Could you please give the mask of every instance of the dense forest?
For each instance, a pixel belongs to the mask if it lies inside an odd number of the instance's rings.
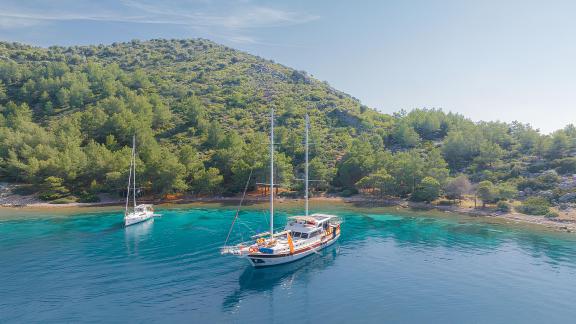
[[[473,122],[461,115],[434,109],[419,109],[387,115],[365,106],[356,99],[300,71],[205,40],[164,40],[160,39],[107,45],[39,48],[15,43],[0,42],[0,175],[3,181],[28,184],[22,187],[48,201],[70,197],[84,201],[95,201],[99,193],[124,194],[130,156],[131,138],[135,135],[138,148],[138,180],[143,192],[158,196],[174,193],[211,196],[239,194],[251,171],[253,182],[267,182],[268,136],[270,106],[276,109],[277,181],[283,186],[285,195],[301,195],[304,152],[304,116],[308,112],[311,122],[310,172],[315,193],[326,192],[348,196],[360,192],[378,197],[403,197],[418,201],[432,201],[442,196],[454,202],[469,194],[477,195],[484,204],[497,204],[499,209],[508,210],[513,199],[525,202],[517,208],[526,213],[555,215],[549,207],[568,208],[576,202],[576,128],[573,124],[546,136],[525,123]]]

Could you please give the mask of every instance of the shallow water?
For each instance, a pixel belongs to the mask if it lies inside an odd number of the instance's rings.
[[[121,212],[106,210],[76,211],[70,214],[0,217],[0,322],[54,322],[105,321],[156,322],[183,321],[195,323],[246,322],[324,322],[337,323],[364,322],[414,323],[448,322],[455,323],[572,323],[576,317],[576,236],[461,217],[418,214],[401,214],[385,209],[367,209],[331,206],[329,211],[342,216],[345,222],[339,242],[321,253],[288,265],[255,270],[243,259],[219,255],[218,247],[222,245],[234,212],[234,207],[216,206],[191,206],[160,211],[163,217],[124,229]],[[234,234],[267,229],[265,206],[253,206],[241,213],[241,222]],[[282,226],[291,207],[279,211],[276,223]]]

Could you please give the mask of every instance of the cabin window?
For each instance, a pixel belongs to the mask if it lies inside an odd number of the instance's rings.
[[[310,238],[317,236],[319,233],[318,231],[315,231],[310,234]]]
[[[293,238],[299,238],[301,234],[300,232],[293,232],[292,235]]]
[[[306,239],[308,238],[308,234],[306,233],[302,233],[301,236],[301,238]]]

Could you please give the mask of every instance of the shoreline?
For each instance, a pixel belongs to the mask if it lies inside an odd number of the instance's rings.
[[[422,212],[431,211],[441,212],[464,216],[494,218],[520,224],[536,225],[564,232],[576,232],[576,220],[555,220],[540,216],[527,215],[514,212],[503,213],[488,209],[476,208],[469,208],[453,205],[440,205],[418,202],[413,202],[398,198],[394,199],[377,199],[369,197],[356,196],[352,197],[323,196],[310,198],[310,202],[351,204],[355,207],[365,208],[394,207],[408,211],[418,211]],[[84,203],[51,204],[46,202],[32,202],[20,205],[1,203],[0,209],[7,210],[33,211],[62,210],[74,208],[91,208],[124,206],[126,200],[120,199],[106,199],[100,202]],[[184,197],[174,200],[141,199],[141,203],[152,203],[157,206],[182,205],[197,203],[221,203],[236,204],[240,201],[240,197]],[[244,199],[245,204],[252,204],[267,203],[269,198],[258,196],[249,196]],[[284,198],[280,197],[276,199],[278,203],[302,202],[303,198]]]

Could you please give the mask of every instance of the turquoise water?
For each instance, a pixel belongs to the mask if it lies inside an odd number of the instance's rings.
[[[531,228],[489,223],[476,219],[448,216],[426,216],[415,214],[398,214],[382,209],[365,209],[333,206],[330,211],[342,215],[344,222],[341,241],[321,253],[285,266],[253,270],[246,260],[218,255],[218,247],[223,244],[235,207],[192,208],[162,210],[163,218],[124,229],[120,212],[93,211],[80,214],[7,217],[0,218],[0,322],[171,322],[208,323],[234,322],[249,323],[301,323],[322,321],[328,323],[374,322],[403,323],[573,323],[576,315],[576,235],[549,232]],[[265,215],[257,206],[241,213],[241,228],[255,230],[268,228]],[[280,210],[277,225],[284,225],[286,212]]]

